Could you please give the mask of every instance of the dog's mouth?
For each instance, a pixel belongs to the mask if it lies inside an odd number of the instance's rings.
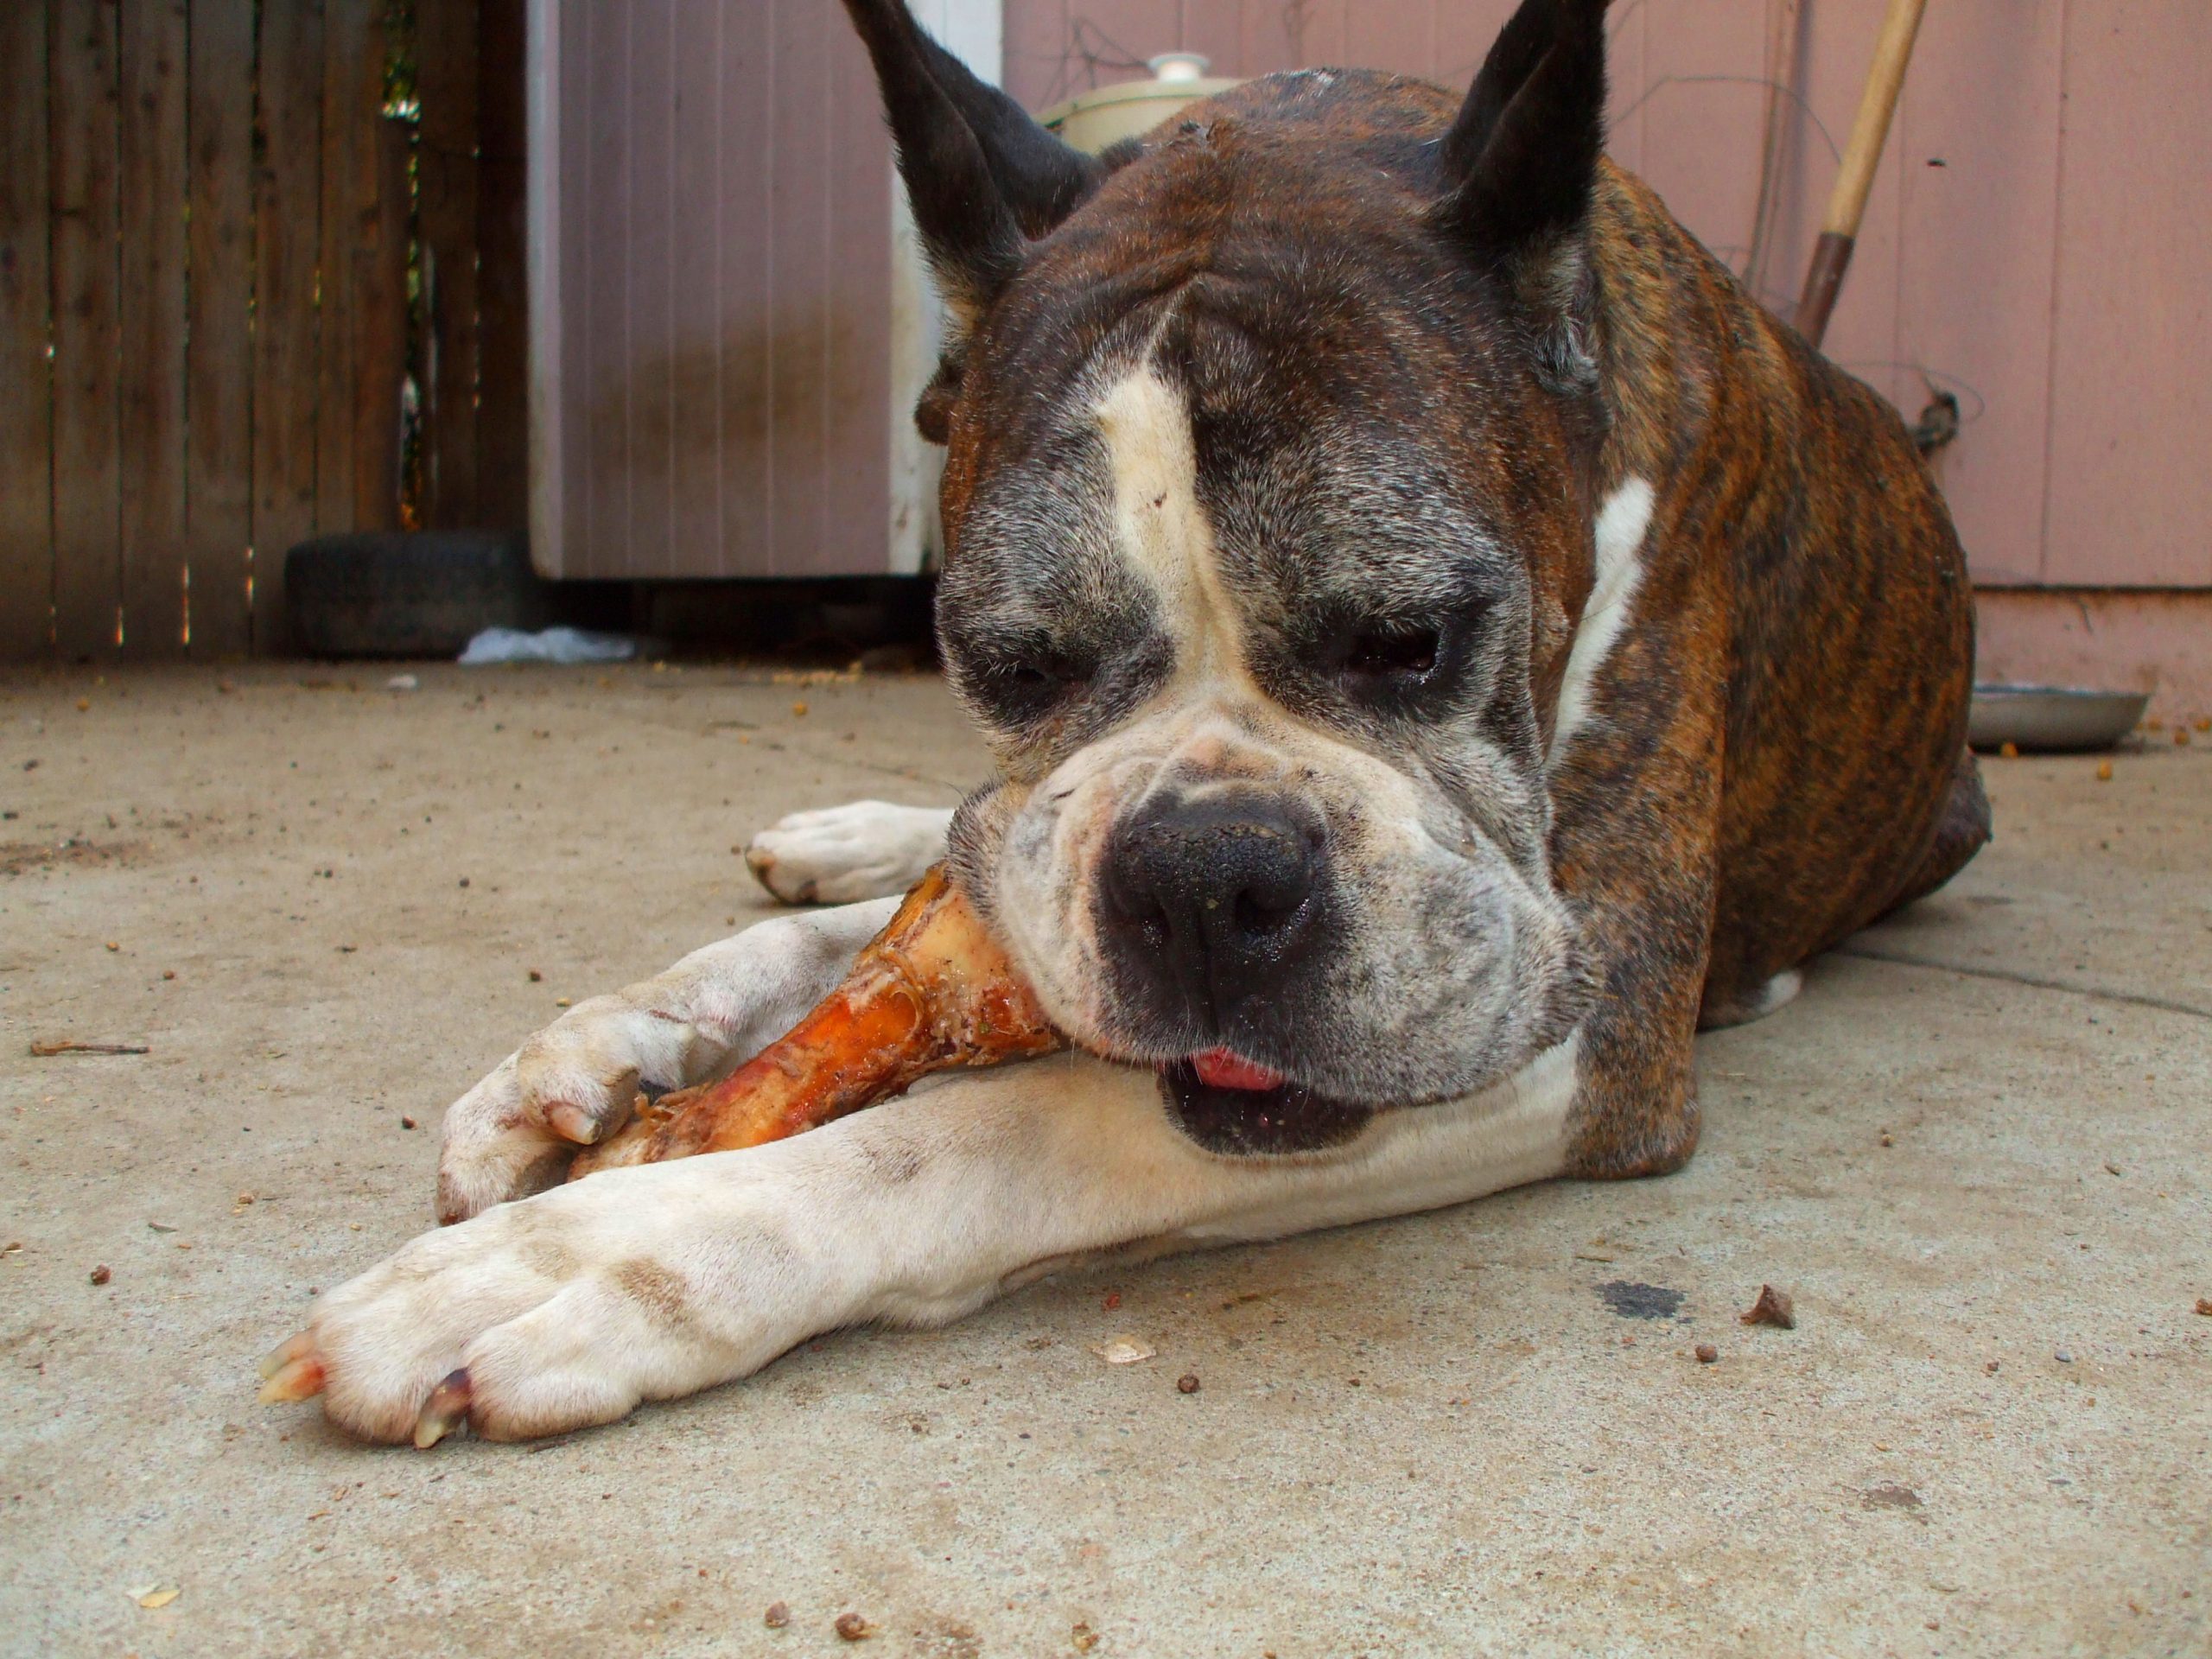
[[[1168,1110],[1185,1135],[1211,1152],[1230,1154],[1277,1154],[1315,1151],[1338,1145],[1357,1135],[1373,1116],[1374,1108],[1331,1099],[1283,1075],[1224,1048],[1216,1048],[1170,1063],[1160,1069],[1161,1091]]]

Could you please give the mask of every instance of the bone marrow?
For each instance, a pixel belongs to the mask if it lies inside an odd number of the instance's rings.
[[[884,930],[863,949],[846,980],[793,1028],[726,1078],[639,1102],[622,1130],[579,1154],[570,1167],[571,1180],[604,1169],[755,1146],[804,1132],[898,1094],[922,1077],[947,1068],[985,1066],[1055,1052],[1065,1043],[966,898],[939,865],[925,875]]]

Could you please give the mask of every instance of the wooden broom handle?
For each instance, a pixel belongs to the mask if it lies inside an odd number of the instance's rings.
[[[1910,58],[1926,0],[1890,0],[1873,59],[1796,315],[1796,325],[1811,344],[1820,345],[1847,268]]]

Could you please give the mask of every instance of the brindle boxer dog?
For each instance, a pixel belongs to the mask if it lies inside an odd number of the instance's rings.
[[[887,900],[766,923],[626,992],[579,1006],[463,1096],[447,1117],[439,1192],[448,1227],[325,1298],[305,1338],[334,1420],[367,1438],[408,1438],[440,1377],[467,1365],[477,1430],[502,1438],[562,1431],[747,1374],[813,1333],[862,1320],[944,1321],[1065,1262],[1283,1234],[1445,1205],[1542,1178],[1652,1175],[1680,1167],[1697,1141],[1693,1033],[1779,1007],[1805,960],[1951,876],[1987,836],[1987,810],[1965,747],[1972,599],[1952,526],[1894,411],[1768,316],[1643,187],[1602,158],[1603,0],[1527,0],[1464,99],[1393,75],[1318,70],[1256,79],[1095,161],[1064,148],[920,34],[899,0],[847,0],[877,67],[915,214],[957,324],[919,422],[948,447],[939,630],[950,676],[1001,768],[950,824],[956,868],[1079,1053],[935,1081],[902,1102],[778,1145],[610,1173],[521,1200],[622,1116],[637,1081],[683,1085],[728,1069],[823,995],[890,911]],[[936,853],[939,821],[869,812],[795,822],[758,849],[772,882],[886,888]]]

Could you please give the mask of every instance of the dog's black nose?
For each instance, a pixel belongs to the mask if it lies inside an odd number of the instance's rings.
[[[1154,798],[1118,824],[1108,852],[1105,888],[1109,921],[1144,969],[1170,979],[1192,1007],[1217,1031],[1249,998],[1268,988],[1309,933],[1316,910],[1320,839],[1318,820],[1293,798],[1256,793],[1218,793],[1192,798]]]

